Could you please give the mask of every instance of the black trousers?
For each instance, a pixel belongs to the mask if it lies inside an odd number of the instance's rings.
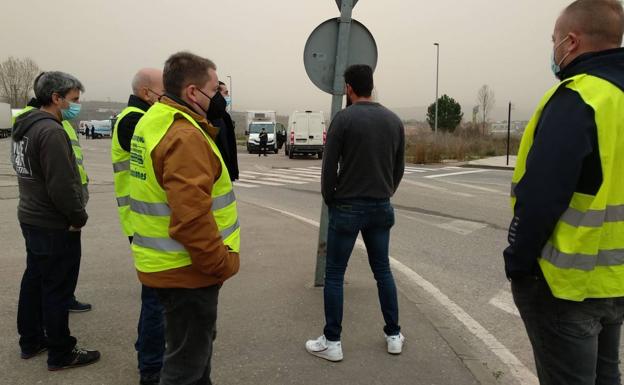
[[[621,385],[619,366],[619,349],[621,329],[624,312],[624,298],[587,299],[581,303],[559,299],[553,296],[547,283],[541,275],[512,281],[512,293],[523,320],[532,345],[540,384],[545,385]]]
[[[81,257],[81,233],[64,230],[56,230],[21,224],[22,232],[25,240],[27,255],[26,268],[22,279],[18,307],[17,325],[20,336],[19,343],[23,353],[34,353],[42,346],[48,346],[48,365],[60,365],[65,363],[76,344],[76,339],[70,335],[68,323],[68,310],[77,282]]]
[[[211,385],[210,375],[214,333],[216,324],[218,299],[220,284],[211,287],[196,289],[156,289],[160,301],[164,308],[166,349],[161,376],[160,385]]]

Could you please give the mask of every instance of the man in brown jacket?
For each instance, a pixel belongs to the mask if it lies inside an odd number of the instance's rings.
[[[207,122],[206,115],[212,98],[219,89],[215,63],[190,53],[182,52],[170,57],[165,64],[163,78],[166,93],[159,102],[153,105],[137,125],[132,142],[131,179],[131,219],[134,232],[133,251],[140,281],[145,285],[156,289],[164,310],[166,322],[166,347],[160,385],[210,384],[212,344],[216,321],[218,294],[223,282],[237,273],[239,268],[239,229],[234,196],[229,175],[214,141],[218,130]],[[169,221],[155,221],[154,216],[169,216]],[[168,228],[158,230],[162,223],[169,223]],[[153,203],[161,196],[163,203]],[[154,235],[154,231],[160,231],[161,235]]]

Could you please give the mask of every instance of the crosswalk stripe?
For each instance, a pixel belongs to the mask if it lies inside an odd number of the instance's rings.
[[[242,181],[245,183],[247,182],[257,184],[271,186],[283,186],[286,184],[266,181],[260,180],[254,180],[250,181]]]
[[[235,187],[250,188],[256,188],[259,186],[237,181],[236,181],[233,183]]]
[[[296,184],[300,185],[309,183],[304,181],[286,180],[278,178],[264,178],[261,180],[266,181],[268,181],[280,183],[284,183],[288,184],[288,183],[292,184]]]
[[[297,173],[290,172],[290,170],[274,170],[274,173],[278,175],[283,176],[282,175],[290,177],[303,179],[306,180],[310,180],[315,181],[320,180],[320,176]]]
[[[452,173],[438,174],[425,176],[424,178],[432,179],[445,177],[454,176],[464,175],[468,174],[483,173],[488,171],[489,170],[480,169],[479,170],[475,170],[458,172]]]
[[[307,170],[294,169],[290,169],[291,172],[296,173],[308,175],[313,176],[320,176],[322,172],[318,171],[318,172]]]
[[[425,169],[416,168],[410,167],[405,167],[406,172],[407,171],[419,173],[422,173],[430,171],[431,170]]]
[[[251,179],[257,179],[278,178],[287,179],[299,181],[305,181],[304,183],[319,181],[320,177],[306,176],[298,176],[288,175],[282,172],[276,170],[272,173],[264,173],[260,172],[246,171],[239,174],[243,175]]]

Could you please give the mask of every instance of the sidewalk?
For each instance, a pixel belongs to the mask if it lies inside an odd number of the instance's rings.
[[[239,202],[243,236],[240,273],[223,287],[220,298],[218,333],[213,360],[213,380],[216,385],[237,384],[406,384],[466,385],[479,383],[415,304],[400,293],[401,323],[408,341],[401,356],[386,354],[376,288],[363,251],[355,249],[346,278],[343,347],[345,357],[342,363],[331,363],[309,355],[304,348],[305,341],[322,334],[323,320],[322,289],[312,287],[318,230],[312,226],[263,208]],[[102,352],[102,361],[89,367],[53,373],[46,371],[44,355],[26,361],[19,358],[15,320],[17,298],[24,261],[23,244],[13,212],[16,200],[0,200],[0,209],[9,214],[2,217],[3,270],[0,274],[0,305],[5,311],[0,320],[0,384],[109,384],[113,385],[138,384],[135,353],[133,349],[139,305],[139,287],[126,240],[119,232],[111,186],[94,186],[90,204],[90,222],[83,234],[83,263],[77,294],[79,299],[93,303],[95,309],[88,313],[70,315],[70,327],[82,346],[98,349]]]
[[[481,159],[468,162],[463,165],[463,167],[482,168],[486,168],[508,170],[513,170],[515,167],[517,156],[514,155],[509,157],[509,164],[507,164],[507,156],[501,156],[486,158]]]

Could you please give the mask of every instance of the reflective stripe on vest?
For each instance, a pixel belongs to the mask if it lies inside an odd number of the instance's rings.
[[[131,226],[130,217],[130,197],[129,193],[130,185],[130,153],[126,151],[121,147],[118,136],[118,131],[120,121],[130,113],[137,113],[144,114],[144,111],[136,107],[128,106],[118,116],[113,129],[111,148],[111,157],[114,174],[114,178],[115,194],[118,207],[118,215],[123,233],[127,236],[132,236],[133,232]]]
[[[561,83],[546,93],[526,129],[522,139],[512,182],[512,206],[515,206],[515,190],[527,170],[527,158],[533,144],[535,133],[543,110],[559,87],[566,87],[576,93],[594,113],[603,178],[601,186],[595,196],[579,193],[574,193],[567,209],[560,218],[551,236],[538,259],[540,267],[554,296],[558,298],[580,302],[588,298],[605,298],[624,297],[624,185],[621,174],[624,168],[624,121],[622,117],[624,109],[624,92],[606,80],[588,75],[578,75]]]
[[[129,171],[130,169],[130,160],[128,159],[129,160],[122,161],[115,163],[113,163],[113,167],[114,173],[119,173],[125,171]]]
[[[214,183],[211,194],[212,203],[209,215],[213,216],[224,244],[232,251],[240,252],[240,225],[238,220],[236,199],[226,166],[215,143],[189,115],[162,103],[155,103],[137,125],[132,141],[132,153],[130,159],[130,215],[134,236],[132,248],[137,270],[146,273],[163,271],[191,265],[190,255],[180,243],[170,238],[169,231],[171,210],[167,202],[166,193],[159,184],[154,171],[151,154],[170,128],[176,116],[185,118],[203,135],[221,164],[221,174]]]

